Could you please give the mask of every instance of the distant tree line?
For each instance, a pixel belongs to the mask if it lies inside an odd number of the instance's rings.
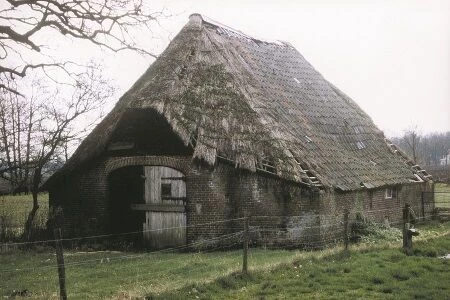
[[[403,136],[391,138],[391,141],[399,147],[413,159],[416,163],[429,166],[439,165],[441,158],[448,153],[450,146],[450,132],[440,133],[431,133],[423,135],[418,132],[417,128],[411,128],[413,129],[406,130]]]

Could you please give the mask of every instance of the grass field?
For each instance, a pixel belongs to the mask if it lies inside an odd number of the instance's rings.
[[[13,226],[23,226],[25,220],[28,214],[32,208],[32,199],[31,195],[18,195],[14,196],[10,195],[2,195],[0,198],[0,216],[7,216]],[[38,201],[40,207],[37,214],[38,219],[42,219],[46,220],[48,215],[48,196],[47,192],[42,194],[39,194]]]
[[[18,239],[23,231],[23,227],[28,215],[32,208],[32,199],[31,195],[18,195],[14,196],[8,195],[2,195],[0,198],[0,220],[2,232],[0,234],[7,236],[9,239],[14,240]],[[48,194],[44,193],[39,195],[38,202],[40,207],[35,218],[35,226],[44,228],[48,217],[49,206],[48,208]]]
[[[250,276],[239,275],[242,261],[242,250],[195,253],[137,253],[108,251],[86,252],[69,251],[65,252],[68,299],[130,299],[143,297],[169,299],[199,298],[204,299],[218,298],[235,299],[267,299],[310,298],[329,299],[360,298],[383,299],[445,299],[449,293],[450,271],[449,261],[437,258],[450,252],[450,223],[420,225],[421,235],[414,240],[415,256],[408,257],[401,252],[401,237],[396,229],[363,239],[362,244],[352,246],[349,253],[338,247],[321,251],[300,251],[251,249],[249,253]],[[55,253],[52,248],[37,247],[32,251],[22,251],[0,254],[0,297],[7,297],[18,291],[25,292],[35,299],[58,299],[58,282]],[[13,226],[21,227],[32,204],[29,196],[0,197],[0,216],[6,216]],[[45,221],[48,213],[48,196],[44,193],[40,198],[39,218]],[[436,191],[446,192],[450,190],[449,185],[437,184]],[[443,202],[449,198],[437,198]]]
[[[215,298],[250,299],[305,297],[310,298],[345,298],[354,297],[379,299],[398,298],[444,299],[449,291],[446,283],[450,280],[450,270],[448,262],[437,257],[448,253],[450,248],[450,222],[420,226],[421,234],[415,242],[415,256],[409,257],[403,254],[400,249],[401,241],[369,243],[352,246],[350,252],[345,252],[339,247],[318,251],[300,251],[251,249],[249,253],[250,276],[236,275],[241,268],[242,251],[236,250],[225,252],[197,253],[142,253],[104,252],[78,252],[70,251],[65,253],[67,286],[69,299],[128,299],[144,297],[170,299],[196,298],[207,299]],[[57,274],[54,250],[45,248],[32,251],[24,251],[0,255],[0,296],[9,296],[15,291],[27,290],[34,299],[57,299]]]
[[[325,299],[448,299],[450,292],[450,265],[448,260],[436,258],[435,254],[448,252],[450,248],[450,234],[444,237],[426,242],[419,242],[415,244],[416,250],[415,256],[406,256],[397,248],[368,249],[360,251],[341,251],[333,252],[320,258],[314,256],[309,258],[296,259],[291,263],[282,265],[267,272],[253,272],[248,276],[243,276],[238,273],[223,277],[208,284],[194,284],[179,290],[158,295],[154,294],[150,295],[154,299]]]
[[[241,269],[242,251],[235,250],[226,252],[196,253],[145,253],[97,252],[86,253],[78,252],[65,252],[67,286],[69,299],[97,299],[123,295],[141,297],[148,293],[155,292],[159,293],[169,290],[176,289],[195,282],[208,282]],[[55,256],[50,250],[40,253],[21,252],[17,253],[0,255],[0,296],[10,295],[13,290],[28,290],[37,298],[57,298],[57,274]],[[292,251],[255,249],[251,251],[250,258],[255,269],[267,269],[280,263],[290,261],[299,253]]]
[[[435,186],[435,206],[438,207],[446,208],[450,208],[450,186],[449,184],[441,183],[436,183]]]

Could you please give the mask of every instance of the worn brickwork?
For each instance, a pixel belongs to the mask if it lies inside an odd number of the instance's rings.
[[[392,199],[386,199],[385,189],[364,190],[349,192],[339,192],[332,190],[313,192],[309,189],[260,172],[255,173],[239,170],[227,163],[220,162],[213,169],[193,160],[188,156],[122,156],[98,159],[82,172],[74,174],[69,178],[60,178],[60,184],[54,185],[50,192],[50,204],[53,208],[63,207],[61,219],[66,236],[82,236],[109,233],[110,217],[108,175],[118,169],[131,166],[150,165],[168,166],[184,173],[186,177],[186,185],[187,243],[207,241],[221,235],[242,231],[244,226],[243,217],[248,216],[252,242],[268,246],[308,246],[319,247],[342,239],[344,231],[343,217],[345,210],[349,211],[349,223],[351,224],[358,214],[370,220],[397,224],[401,221],[402,209],[406,202],[410,204],[418,216],[422,216],[424,210],[431,215],[432,206],[422,206],[421,197],[423,191],[431,191],[433,187],[427,183],[413,183],[408,185],[392,187],[394,192]]]
[[[413,183],[409,184],[369,190],[364,190],[349,192],[341,192],[329,191],[322,194],[320,198],[321,212],[320,220],[322,241],[326,244],[342,239],[344,231],[344,214],[347,209],[349,213],[349,221],[350,227],[358,215],[367,220],[393,226],[400,226],[402,223],[402,210],[406,204],[410,204],[418,219],[428,216],[431,216],[434,209],[433,203],[423,203],[422,192],[433,192],[433,183],[424,182],[422,183]],[[392,197],[387,199],[386,195],[386,188],[392,189]]]
[[[51,210],[57,214],[55,222],[61,222],[65,235],[70,236],[82,236],[103,233],[108,230],[105,226],[108,221],[108,202],[106,201],[108,193],[108,186],[105,169],[105,161],[103,159],[93,162],[89,168],[84,169],[84,172],[72,174],[70,177],[62,177],[59,183],[52,186],[49,192],[49,202]]]
[[[243,230],[243,217],[248,215],[251,234],[253,242],[270,246],[286,244],[307,243],[318,236],[318,216],[319,210],[318,199],[314,200],[308,190],[268,175],[240,171],[225,163],[220,163],[214,168],[209,168],[200,163],[193,163],[190,157],[146,156],[137,156],[133,157],[113,157],[96,161],[82,173],[76,174],[69,179],[63,179],[50,190],[50,203],[52,207],[63,207],[63,219],[65,234],[71,236],[78,236],[108,233],[109,215],[108,174],[119,168],[140,165],[164,165],[182,171],[186,177],[187,243],[208,240],[218,236]]]
[[[253,241],[260,244],[271,245],[305,242],[313,237],[311,232],[317,228],[317,219],[313,216],[317,211],[313,208],[318,204],[310,202],[310,195],[296,185],[291,185],[281,180],[260,174],[256,174],[240,171],[226,164],[219,164],[213,169],[193,168],[187,179],[188,240],[191,241],[211,239],[215,236],[243,230],[243,217],[247,216],[249,220],[249,226]]]

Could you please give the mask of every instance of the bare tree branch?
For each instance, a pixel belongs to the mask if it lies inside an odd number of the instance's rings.
[[[129,50],[156,58],[155,54],[137,45],[131,33],[137,28],[149,28],[157,24],[157,20],[162,16],[162,12],[153,12],[143,4],[142,0],[14,0],[6,0],[11,7],[0,11],[0,44],[1,54],[4,59],[0,63],[0,79],[6,75],[24,77],[30,69],[54,67],[58,65],[62,68],[69,68],[62,62],[50,63],[44,60],[29,62],[23,58],[20,49],[45,56],[46,48],[45,41],[41,39],[42,33],[53,34],[56,39],[67,37],[74,39],[89,41],[93,45],[115,52]],[[21,92],[3,83],[0,88],[17,94]]]
[[[24,239],[30,239],[30,230],[35,214],[39,207],[37,197],[43,174],[48,173],[53,162],[62,161],[68,156],[67,144],[78,139],[85,133],[86,125],[78,126],[83,117],[92,114],[90,125],[94,125],[93,120],[98,120],[98,112],[114,92],[113,87],[108,84],[101,74],[102,70],[97,66],[92,66],[76,76],[74,85],[60,90],[60,86],[46,85],[44,79],[34,80],[31,84],[33,93],[28,99],[12,93],[0,92],[0,176],[10,181],[15,190],[30,191],[33,196],[33,207],[27,219],[25,227]]]

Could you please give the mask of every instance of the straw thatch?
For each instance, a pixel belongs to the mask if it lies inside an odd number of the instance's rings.
[[[66,165],[62,172],[74,170],[82,163],[87,162],[103,153],[122,115],[129,109],[154,109],[166,118],[174,131],[187,145],[193,145],[193,156],[213,165],[219,157],[234,162],[236,167],[255,171],[259,169],[274,173],[282,178],[318,187],[327,187],[348,190],[378,187],[427,180],[427,176],[393,145],[386,141],[383,134],[357,104],[329,82],[307,62],[299,52],[287,43],[278,42],[272,43],[255,39],[195,14],[162,54],[136,83],[119,101],[112,111],[84,141]]]

